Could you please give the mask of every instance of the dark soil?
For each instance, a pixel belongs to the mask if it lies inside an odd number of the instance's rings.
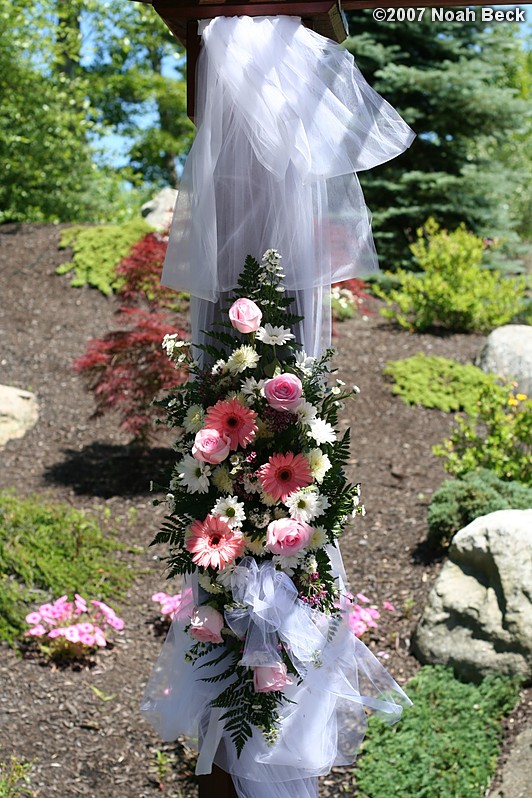
[[[71,289],[68,276],[56,276],[55,267],[67,258],[58,248],[58,226],[12,225],[0,228],[0,382],[36,392],[40,406],[40,422],[22,439],[11,442],[0,452],[0,488],[13,487],[21,495],[36,492],[100,514],[107,510],[122,541],[142,547],[142,554],[129,554],[129,565],[137,574],[122,612],[127,628],[114,649],[101,653],[93,667],[56,669],[2,646],[0,652],[0,761],[12,754],[33,762],[32,785],[41,798],[89,795],[98,798],[121,796],[149,797],[159,792],[161,780],[167,796],[192,798],[197,795],[193,758],[181,744],[163,745],[138,714],[139,699],[163,640],[151,593],[168,587],[157,554],[146,547],[158,528],[163,510],[152,507],[149,483],[171,460],[170,439],[161,433],[154,448],[142,456],[130,447],[114,416],[91,420],[93,401],[70,364],[83,353],[87,340],[114,328],[113,301],[92,289]],[[442,561],[425,548],[426,514],[430,496],[446,476],[439,461],[431,453],[431,445],[441,440],[451,427],[452,417],[439,411],[407,407],[391,391],[381,372],[387,361],[423,351],[471,363],[483,340],[473,335],[413,335],[391,328],[376,313],[337,325],[337,364],[342,380],[358,384],[362,393],[346,412],[342,423],[352,427],[351,479],[362,482],[367,515],[347,533],[341,546],[352,590],[365,592],[379,606],[386,598],[398,608],[396,613],[384,612],[379,627],[366,642],[375,652],[385,652],[386,665],[401,685],[420,667],[410,652],[411,636]],[[524,692],[521,703],[505,726],[504,754],[514,737],[532,715],[529,692]],[[353,774],[340,769],[323,780],[320,796],[330,797],[350,788]]]

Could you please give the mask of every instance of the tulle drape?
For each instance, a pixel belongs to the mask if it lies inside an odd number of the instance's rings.
[[[163,273],[163,284],[190,292],[195,298],[215,303],[222,293],[233,290],[248,253],[258,258],[270,247],[282,252],[287,291],[298,292],[300,304],[316,308],[314,291],[325,292],[314,330],[323,321],[325,331],[306,342],[309,354],[318,354],[321,345],[329,345],[330,302],[327,293],[331,283],[376,271],[378,267],[368,210],[355,172],[373,167],[398,155],[411,143],[414,134],[392,107],[367,84],[348,51],[304,27],[298,17],[219,17],[201,26],[203,42],[197,73],[197,135],[184,168]]]

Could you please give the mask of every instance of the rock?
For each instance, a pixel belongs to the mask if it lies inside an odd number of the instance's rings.
[[[142,214],[148,224],[156,229],[163,231],[167,230],[170,226],[178,193],[176,189],[165,187],[151,200],[143,205],[141,209]]]
[[[449,556],[430,594],[414,638],[414,651],[423,663],[451,665],[465,679],[477,680],[489,673],[520,674],[532,682],[532,509],[526,510],[500,510],[476,519],[456,534],[449,552]]]
[[[502,782],[500,788],[495,792],[489,792],[489,798],[530,798],[532,794],[532,727],[521,732],[516,738],[512,746],[509,756],[502,769]]]
[[[38,419],[38,404],[34,394],[14,387],[0,385],[0,447],[5,445],[9,440],[23,437],[25,433],[35,425]]]
[[[532,395],[532,326],[526,325],[506,325],[496,329],[490,333],[476,361],[477,365],[485,372],[494,373],[517,382],[517,390],[528,395]]]

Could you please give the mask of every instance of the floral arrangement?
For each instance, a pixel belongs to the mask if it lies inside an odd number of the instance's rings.
[[[200,367],[191,345],[175,335],[166,335],[162,345],[175,365],[187,368],[192,378],[162,401],[170,424],[179,431],[175,447],[177,458],[167,489],[168,514],[154,544],[169,543],[168,576],[193,575],[199,584],[199,600],[190,611],[185,625],[192,642],[186,657],[199,668],[218,663],[223,670],[211,678],[222,685],[211,706],[223,708],[222,719],[239,753],[257,727],[267,740],[275,741],[279,707],[287,700],[282,689],[300,679],[294,651],[276,635],[266,657],[263,645],[250,656],[252,632],[244,617],[249,571],[264,588],[266,578],[292,593],[291,601],[306,612],[338,618],[354,612],[355,602],[342,595],[343,584],[332,564],[337,540],[353,517],[364,514],[359,485],[348,484],[344,470],[349,454],[349,429],[340,437],[335,428],[342,403],[359,392],[337,379],[330,385],[332,349],[319,358],[308,356],[297,342],[292,329],[301,319],[290,312],[291,299],[285,294],[279,253],[269,249],[260,263],[248,256],[233,300],[224,318],[201,347],[205,361]],[[358,605],[359,633],[375,623],[376,615]]]
[[[73,601],[68,601],[68,595],[62,596],[53,603],[46,603],[27,615],[25,621],[32,627],[26,632],[26,636],[35,638],[38,642],[42,652],[55,659],[79,659],[88,656],[99,648],[106,647],[111,638],[112,630],[121,631],[124,627],[124,622],[111,607],[99,600],[86,601],[83,597],[76,593]]]

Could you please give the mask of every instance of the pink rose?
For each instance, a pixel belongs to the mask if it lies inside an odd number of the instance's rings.
[[[297,521],[291,518],[281,518],[270,523],[267,528],[266,545],[273,554],[288,556],[294,555],[309,544],[313,533],[313,529],[308,524]]]
[[[229,310],[229,317],[233,327],[242,333],[250,333],[255,332],[259,329],[262,317],[262,312],[256,303],[246,298],[239,298],[233,304]]]
[[[219,464],[229,455],[231,442],[229,437],[212,428],[206,428],[201,430],[196,434],[192,452],[193,457],[200,461],[212,464]]]
[[[258,666],[254,668],[253,678],[254,688],[256,692],[262,693],[281,690],[287,685],[293,684],[293,682],[287,675],[287,669],[285,663],[279,663],[274,666]]]
[[[264,384],[264,394],[270,406],[275,409],[293,412],[298,408],[302,401],[302,383],[298,377],[290,373],[283,373],[271,379],[266,380]]]
[[[191,619],[191,624],[189,630],[190,635],[197,640],[203,642],[222,643],[223,639],[221,635],[221,630],[224,625],[224,619],[221,613],[214,608],[208,605],[203,605],[194,609]]]

